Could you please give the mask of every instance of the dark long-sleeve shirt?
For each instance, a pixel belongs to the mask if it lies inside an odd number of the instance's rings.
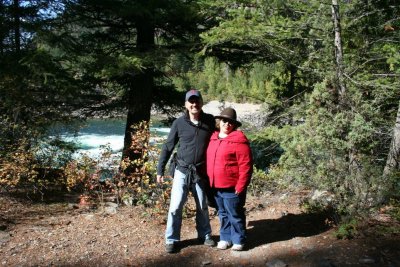
[[[191,122],[189,116],[186,114],[176,119],[173,123],[167,139],[162,148],[157,168],[157,175],[164,175],[165,167],[176,145],[178,144],[177,153],[177,158],[189,164],[200,165],[198,169],[199,172],[205,174],[205,157],[206,151],[211,135],[215,128],[215,120],[213,115],[201,112],[198,125]],[[177,167],[180,171],[185,172],[184,166],[178,166]],[[204,162],[204,164],[200,163]]]

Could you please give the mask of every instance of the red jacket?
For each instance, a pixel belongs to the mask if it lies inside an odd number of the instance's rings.
[[[243,132],[237,130],[230,133],[227,137],[220,139],[218,137],[219,132],[217,131],[212,134],[207,151],[207,173],[209,177],[210,186],[216,188],[235,188],[235,191],[240,193],[247,187],[250,182],[253,166],[251,150],[249,144],[249,142]]]

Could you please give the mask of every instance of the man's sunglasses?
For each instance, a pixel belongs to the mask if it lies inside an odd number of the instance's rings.
[[[188,102],[192,104],[196,103],[200,103],[200,99],[198,98],[192,98],[188,99]]]

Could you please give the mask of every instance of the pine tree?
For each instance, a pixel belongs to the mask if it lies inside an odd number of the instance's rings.
[[[201,30],[200,26],[204,20],[196,2],[175,0],[168,1],[160,0],[156,1],[88,0],[80,1],[65,1],[65,12],[59,20],[59,27],[55,34],[54,45],[60,40],[59,44],[63,50],[80,59],[78,63],[74,63],[83,80],[98,88],[106,98],[96,106],[92,107],[88,112],[107,112],[111,109],[118,109],[127,112],[127,119],[124,142],[123,157],[134,160],[141,156],[141,152],[130,148],[136,131],[133,126],[143,121],[149,121],[151,108],[154,103],[162,110],[167,111],[167,106],[182,106],[183,94],[178,92],[165,74],[166,66],[172,55],[190,51],[197,46],[198,34]]]

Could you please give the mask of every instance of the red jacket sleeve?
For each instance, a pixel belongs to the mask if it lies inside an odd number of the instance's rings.
[[[237,147],[236,156],[239,168],[239,178],[237,183],[235,187],[235,191],[239,193],[240,193],[249,185],[252,174],[252,168],[253,164],[252,155],[250,147],[248,143],[242,143],[237,145]]]

